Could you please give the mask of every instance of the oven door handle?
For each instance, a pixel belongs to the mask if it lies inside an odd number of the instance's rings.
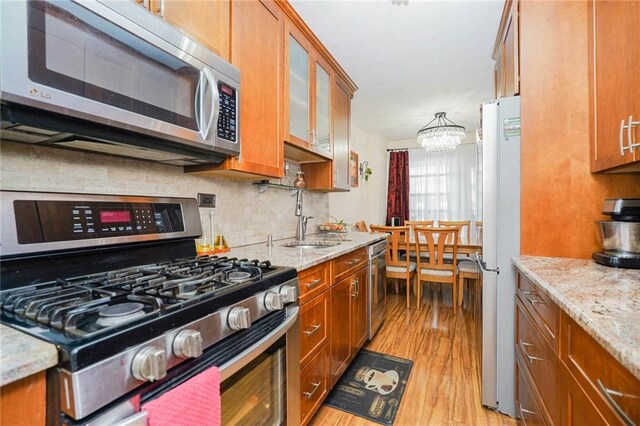
[[[299,314],[299,306],[288,309],[288,317],[284,322],[270,333],[264,337],[261,341],[250,347],[231,360],[219,367],[221,382],[227,379],[249,363],[271,346],[284,335],[293,325],[297,321]],[[148,426],[147,411],[140,411],[115,423],[110,423],[114,426]],[[105,424],[98,421],[94,425]],[[95,423],[87,423],[92,426]]]
[[[299,306],[288,310],[289,316],[280,326],[267,335],[259,342],[237,355],[236,357],[219,367],[221,377],[221,381],[226,380],[245,366],[271,346],[286,333],[297,320],[299,313]]]

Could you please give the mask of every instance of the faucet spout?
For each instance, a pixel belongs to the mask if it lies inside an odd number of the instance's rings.
[[[296,205],[295,214],[298,218],[298,221],[296,231],[296,241],[304,241],[306,232],[307,222],[309,218],[303,215],[303,203],[302,190],[298,188],[296,199]]]

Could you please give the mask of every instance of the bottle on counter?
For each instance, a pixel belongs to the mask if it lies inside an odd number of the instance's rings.
[[[213,253],[225,253],[230,251],[229,247],[224,236],[222,232],[222,223],[217,223],[217,232],[214,240],[213,247]]]

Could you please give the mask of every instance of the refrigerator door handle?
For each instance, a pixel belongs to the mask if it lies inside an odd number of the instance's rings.
[[[486,263],[482,260],[482,256],[479,252],[475,252],[475,258],[476,262],[481,270],[481,271],[486,272],[494,272],[498,274],[499,274],[499,267],[495,268],[496,269],[488,268],[486,267]]]

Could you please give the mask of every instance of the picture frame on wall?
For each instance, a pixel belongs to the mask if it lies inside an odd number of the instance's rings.
[[[357,153],[353,151],[350,151],[349,169],[350,183],[350,187],[359,187],[359,176],[358,172],[359,158]]]

